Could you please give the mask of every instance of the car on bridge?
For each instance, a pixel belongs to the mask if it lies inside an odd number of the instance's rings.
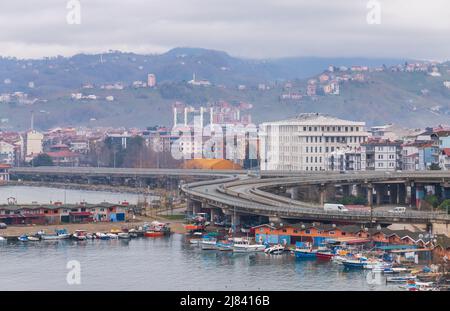
[[[406,208],[404,207],[396,207],[393,209],[389,210],[389,213],[400,214],[402,214],[406,212]]]

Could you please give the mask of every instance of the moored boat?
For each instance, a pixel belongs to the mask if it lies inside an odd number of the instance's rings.
[[[87,231],[83,230],[76,230],[74,234],[72,236],[74,239],[79,240],[86,240],[87,238]]]
[[[26,235],[22,235],[18,237],[18,240],[22,242],[27,242],[28,241],[28,237]]]
[[[219,251],[233,251],[233,243],[232,243],[228,241],[220,241],[216,243],[216,246]]]
[[[366,260],[362,258],[357,258],[359,259],[347,259],[342,262],[345,268],[355,268],[364,269],[367,264],[367,262]]]
[[[283,245],[279,244],[268,247],[263,251],[267,254],[269,254],[278,255],[283,253],[285,251],[285,247]]]
[[[122,233],[118,233],[118,238],[121,239],[129,239],[131,238],[130,234],[125,232],[120,232]]]
[[[334,256],[335,255],[328,251],[318,251],[316,254],[317,259],[325,260],[329,260],[333,259]]]
[[[164,233],[163,232],[153,231],[146,231],[144,234],[145,237],[160,237],[164,236]]]
[[[103,240],[110,240],[110,236],[107,235],[107,234],[99,232],[95,233],[95,236],[100,239]]]
[[[111,239],[118,239],[118,235],[113,233],[106,233],[107,236]]]
[[[217,240],[214,238],[206,237],[201,240],[199,244],[203,251],[204,250],[216,250],[217,248]]]
[[[30,241],[40,241],[40,238],[35,236],[27,236],[29,242]]]
[[[386,281],[389,282],[406,282],[410,280],[415,280],[416,278],[416,276],[414,275],[404,275],[402,276],[391,276],[387,277]]]
[[[235,238],[233,241],[233,251],[238,253],[240,252],[244,253],[251,252],[262,252],[265,250],[266,246],[261,244],[251,244],[249,240],[244,238]]]

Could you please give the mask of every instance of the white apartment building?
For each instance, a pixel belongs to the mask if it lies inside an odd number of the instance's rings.
[[[4,141],[0,141],[0,163],[3,164],[14,165],[15,161],[15,146]]]
[[[368,134],[365,130],[365,122],[359,122],[344,120],[326,115],[315,113],[304,113],[294,118],[286,120],[273,122],[268,122],[260,124],[260,142],[261,170],[275,170],[288,171],[292,170],[319,171],[327,169],[326,157],[331,153],[339,149],[354,149],[359,148],[361,143],[365,142],[368,138]]]
[[[362,144],[362,152],[365,153],[366,166],[366,170],[385,171],[393,171],[402,169],[401,143],[397,141],[393,141],[380,139],[374,139]]]
[[[30,130],[30,131],[26,133],[26,151],[25,161],[31,161],[34,157],[43,152],[43,142],[44,134],[40,133],[35,130]]]

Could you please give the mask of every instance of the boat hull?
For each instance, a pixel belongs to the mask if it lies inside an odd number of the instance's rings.
[[[295,257],[299,259],[316,259],[317,255],[316,257],[317,254],[313,252],[309,252],[301,251],[296,250],[295,253]]]
[[[164,233],[162,232],[154,232],[150,231],[152,232],[145,232],[144,235],[146,237],[160,237],[164,236]]]
[[[317,252],[316,255],[317,259],[324,260],[331,260],[334,256],[333,254],[329,253],[325,253]]]

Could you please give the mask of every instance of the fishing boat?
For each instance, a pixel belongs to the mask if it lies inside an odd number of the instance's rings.
[[[107,234],[99,232],[95,233],[95,236],[100,239],[103,240],[110,240],[110,236],[107,235]]]
[[[144,234],[145,237],[160,237],[164,236],[164,233],[159,231],[146,231]]]
[[[28,237],[26,235],[22,235],[18,237],[18,240],[22,242],[27,242],[28,241]]]
[[[131,238],[130,234],[125,232],[120,232],[122,233],[118,233],[118,238],[121,239],[129,239]]]
[[[61,237],[55,234],[54,235],[50,234],[43,234],[45,235],[41,235],[41,240],[60,240],[61,238]]]
[[[40,238],[35,236],[27,236],[29,242],[30,241],[40,241]]]
[[[57,229],[56,228],[55,233],[59,238],[60,239],[69,239],[71,236],[67,231],[66,229]]]
[[[391,276],[387,277],[386,282],[406,282],[410,280],[415,280],[416,278],[416,276],[412,275],[405,275],[401,276]]]
[[[310,248],[296,248],[294,252],[296,257],[296,258],[303,259],[315,259],[317,255],[317,251]]]
[[[345,268],[357,268],[364,269],[367,264],[367,259],[364,257],[360,257],[358,258],[350,258],[343,261],[342,264],[343,264]]]
[[[263,251],[267,254],[269,254],[278,255],[283,253],[285,251],[285,247],[283,245],[279,244],[268,247]]]
[[[216,238],[206,237],[202,239],[199,244],[202,250],[216,250],[217,248],[217,240]]]
[[[248,239],[240,238],[235,238],[233,241],[233,251],[236,252],[240,253],[241,252],[245,253],[252,252],[263,252],[266,248],[266,246],[261,244],[251,244],[249,240]]]
[[[317,251],[316,254],[317,259],[324,260],[332,260],[335,255],[330,251]]]
[[[216,246],[219,251],[233,251],[233,243],[229,241],[220,241],[216,243]]]
[[[113,233],[106,233],[107,236],[111,239],[118,239],[118,235]]]
[[[72,236],[74,239],[79,240],[86,240],[87,238],[87,231],[83,230],[76,230],[74,234]]]
[[[156,221],[154,221],[150,223],[149,231],[161,232],[166,235],[169,234],[170,234],[171,231],[168,223],[163,223]]]

